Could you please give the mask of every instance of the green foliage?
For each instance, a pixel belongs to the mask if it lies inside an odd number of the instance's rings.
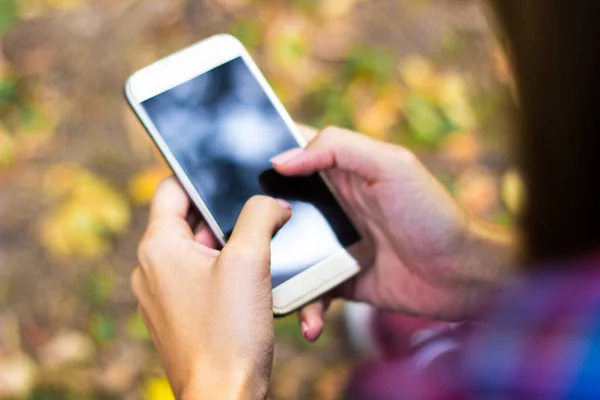
[[[84,299],[89,303],[93,305],[100,305],[107,302],[114,290],[114,280],[111,275],[104,273],[95,273],[87,279],[84,285]]]
[[[346,82],[349,82],[359,77],[368,79],[375,83],[384,83],[390,80],[393,67],[393,58],[390,52],[383,49],[357,46],[353,48],[347,58],[343,69]]]
[[[251,20],[246,21],[242,21],[235,24],[231,30],[232,35],[239,39],[245,46],[252,49],[256,47],[260,44],[261,40],[261,25],[257,21]]]
[[[66,389],[53,387],[49,386],[43,386],[38,388],[32,393],[27,397],[27,400],[82,400],[77,396],[68,392]]]
[[[26,397],[26,400],[117,400],[117,397],[101,393],[97,393],[88,395],[76,394],[64,388],[43,385],[35,389],[30,395]]]
[[[0,35],[4,34],[12,24],[18,18],[18,13],[17,0],[0,0]]]
[[[129,336],[134,339],[142,341],[149,341],[150,337],[149,333],[140,315],[136,312],[129,315],[126,322],[126,331]]]
[[[409,132],[421,143],[427,145],[435,145],[447,134],[456,129],[437,107],[421,96],[414,95],[409,96],[407,103],[406,117],[407,117]]]
[[[110,316],[104,313],[96,313],[91,316],[90,321],[89,327],[91,336],[99,343],[103,344],[110,342],[114,339],[116,335],[114,323]]]
[[[17,86],[15,81],[11,78],[7,76],[0,76],[0,107],[6,106],[15,100],[17,93]]]
[[[494,222],[500,225],[507,226],[514,226],[514,222],[513,220],[514,218],[508,213],[502,213],[504,214],[498,215],[495,219],[494,217]]]
[[[299,12],[308,15],[313,15],[318,9],[318,4],[319,0],[291,0],[289,1],[294,9]]]
[[[352,116],[353,114],[353,107],[347,98],[343,96],[343,91],[327,85],[322,85],[307,97],[306,106],[308,110],[321,110],[318,112],[310,113],[319,116],[310,121],[313,126],[322,127],[329,125],[334,125],[344,127],[350,129],[354,129]]]

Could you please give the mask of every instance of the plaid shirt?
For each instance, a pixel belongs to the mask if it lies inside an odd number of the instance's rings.
[[[369,386],[382,388],[365,397],[365,391],[358,397],[373,400],[403,399],[410,400],[583,400],[600,399],[600,256],[573,262],[566,266],[557,266],[546,270],[559,271],[551,274],[533,276],[500,296],[487,321],[486,328],[469,338],[463,351],[450,357],[424,372],[415,368],[415,363],[404,360],[403,365],[387,366],[377,376],[378,382],[371,382]]]

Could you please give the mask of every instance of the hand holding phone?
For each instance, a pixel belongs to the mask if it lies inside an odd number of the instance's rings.
[[[180,51],[137,72],[129,79],[126,88],[127,98],[194,203],[222,245],[228,241],[244,203],[254,195],[267,195],[289,201],[292,207],[292,218],[274,237],[271,244],[271,273],[273,289],[273,311],[277,314],[286,314],[309,302],[358,273],[360,269],[359,256],[367,254],[365,241],[346,214],[325,178],[318,173],[302,177],[286,177],[273,170],[270,160],[283,151],[304,146],[305,140],[240,42],[228,35],[217,35]]]
[[[290,208],[264,196],[251,198],[244,206],[230,240],[220,252],[198,243],[186,220],[190,202],[184,190],[174,178],[170,178],[161,184],[152,203],[150,223],[139,250],[140,265],[132,274],[132,288],[139,301],[141,314],[165,366],[165,370],[177,399],[265,399],[272,363],[274,334],[271,297],[267,295],[271,288],[269,276],[269,250],[271,238],[291,216]]]

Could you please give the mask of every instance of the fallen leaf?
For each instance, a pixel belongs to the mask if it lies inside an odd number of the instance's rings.
[[[18,316],[9,311],[4,311],[0,316],[0,349],[3,352],[15,352],[21,350],[21,335]]]
[[[336,18],[347,17],[348,15],[353,9],[360,0],[320,0],[318,3],[318,9],[321,15],[328,18]]]
[[[354,27],[353,21],[348,18],[341,18],[337,19],[333,19],[323,24],[316,22],[314,27],[311,31],[311,53],[325,60],[331,60],[335,61],[343,59],[349,51],[357,33]]]
[[[473,164],[478,160],[481,154],[481,145],[476,136],[469,132],[461,131],[450,134],[442,143],[441,155],[450,162],[460,166]]]
[[[137,340],[148,341],[150,340],[150,336],[148,331],[142,319],[139,314],[136,312],[128,316],[126,323],[126,331],[128,335],[132,338]]]
[[[146,205],[150,203],[155,192],[160,182],[173,174],[167,167],[160,165],[136,173],[129,181],[129,195],[132,201],[136,205]]]
[[[48,342],[38,349],[38,357],[42,366],[49,368],[62,368],[73,365],[80,364],[92,361],[95,355],[95,347],[93,342],[89,336],[82,332],[71,330],[66,330],[58,333],[53,337]]]
[[[107,343],[112,341],[116,337],[116,333],[114,324],[110,316],[104,313],[96,313],[91,316],[89,324],[90,333],[95,340],[99,343]]]
[[[44,175],[43,186],[61,198],[58,206],[46,217],[41,220],[39,227],[41,243],[50,254],[59,257],[74,257],[88,259],[99,257],[109,249],[111,237],[122,233],[130,222],[130,210],[126,199],[101,178],[75,164],[66,163],[54,166]]]
[[[145,381],[144,386],[145,400],[175,400],[170,384],[166,378],[150,378]]]
[[[460,75],[448,73],[439,78],[436,90],[438,102],[441,108],[449,119],[452,121],[453,125],[459,129],[464,129],[469,130],[474,129],[476,123],[475,116],[470,106],[467,94],[467,90],[464,80]]]
[[[403,80],[408,87],[422,94],[431,92],[432,86],[435,82],[435,78],[436,78],[433,66],[430,61],[424,57],[417,55],[412,55],[402,59],[398,66],[398,70]]]
[[[122,393],[127,391],[133,384],[138,374],[137,369],[132,365],[118,360],[102,370],[98,376],[96,384],[104,391],[111,393]]]
[[[37,380],[38,372],[38,368],[33,359],[23,352],[18,352],[0,355],[0,398],[20,398],[26,396],[33,388]]]
[[[525,194],[525,187],[521,177],[518,172],[514,170],[510,170],[503,175],[502,182],[502,198],[504,203],[507,208],[513,215],[517,215],[519,213],[523,206]]]
[[[399,99],[389,96],[387,97],[382,97],[363,110],[356,110],[354,116],[354,122],[356,127],[359,131],[379,140],[385,140],[392,126],[398,121],[400,116],[399,111]]]
[[[0,35],[4,34],[16,20],[18,16],[18,4],[17,0],[0,0]]]
[[[315,398],[322,400],[336,400],[342,398],[343,392],[347,382],[350,370],[350,365],[340,365],[338,366],[331,366],[323,370],[318,376],[317,381],[315,384]]]
[[[87,302],[93,305],[100,305],[107,302],[113,292],[115,285],[114,278],[111,274],[105,273],[95,273],[87,279],[84,285],[84,291],[83,296]]]
[[[497,183],[495,178],[490,171],[482,168],[475,167],[468,170],[459,177],[456,184],[456,190],[457,200],[468,210],[478,215],[482,215],[490,211],[496,205],[499,196]]]
[[[0,122],[0,168],[5,168],[11,166],[14,162],[16,158],[16,151],[15,140],[5,127]]]
[[[441,138],[446,134],[452,131],[453,127],[449,126],[444,118],[442,113],[437,107],[424,97],[412,94],[408,98],[406,106],[406,111],[405,115],[408,123],[410,133],[418,140],[428,145],[436,145]]]

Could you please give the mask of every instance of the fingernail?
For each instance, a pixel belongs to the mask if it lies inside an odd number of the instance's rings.
[[[309,334],[310,329],[308,325],[304,320],[301,324],[301,326],[302,334],[305,339],[310,341],[311,340],[308,334]]]
[[[298,148],[294,148],[286,151],[272,158],[270,161],[273,164],[280,165],[285,163],[298,156],[303,153],[304,149],[299,147]]]
[[[275,199],[275,201],[279,204],[285,209],[289,211],[293,210],[291,205],[288,201],[281,199]]]

